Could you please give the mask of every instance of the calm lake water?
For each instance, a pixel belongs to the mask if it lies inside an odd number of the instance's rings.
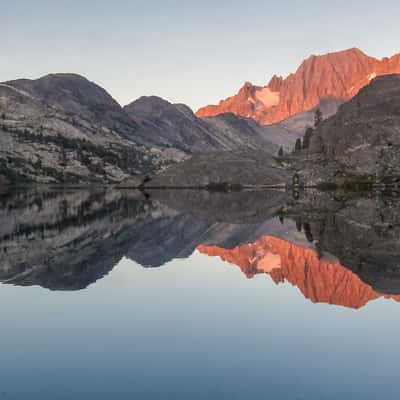
[[[205,399],[397,399],[400,391],[398,375],[400,317],[400,200],[392,194],[367,194],[258,192],[214,193],[190,191],[141,192],[104,190],[20,191],[0,196],[0,277],[1,325],[0,399]]]

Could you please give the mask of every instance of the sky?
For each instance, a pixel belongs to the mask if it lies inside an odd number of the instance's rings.
[[[400,2],[396,0],[381,2],[366,0],[313,0],[303,1],[291,0],[270,1],[204,0],[200,1],[182,0],[143,1],[139,0],[98,0],[94,1],[58,0],[0,0],[0,81],[22,78],[37,78],[49,73],[68,72],[81,74],[105,88],[122,106],[143,95],[157,95],[175,103],[184,103],[195,109],[236,93],[245,81],[264,86],[274,74],[285,76],[296,70],[302,60],[313,54],[322,54],[354,47],[358,47],[369,55],[380,58],[400,52]]]

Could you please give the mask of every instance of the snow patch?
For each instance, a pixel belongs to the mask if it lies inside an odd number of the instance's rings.
[[[266,255],[259,260],[258,259],[257,265],[257,269],[262,271],[266,273],[270,273],[272,270],[281,268],[281,259],[280,255],[271,253],[267,253]]]
[[[280,100],[280,93],[271,91],[268,87],[266,87],[256,91],[255,94],[257,101],[261,103],[267,108],[278,105]]]

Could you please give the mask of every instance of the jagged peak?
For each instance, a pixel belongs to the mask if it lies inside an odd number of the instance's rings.
[[[246,81],[242,87],[245,88],[249,88],[254,86],[250,81]]]
[[[255,89],[257,87],[250,82],[251,81],[246,81],[239,90],[238,93],[248,93]]]
[[[345,101],[351,99],[363,87],[368,84],[372,77],[393,73],[400,73],[400,55],[380,60],[367,55],[357,47],[353,47],[344,50],[331,52],[321,55],[311,55],[302,62],[295,72],[290,74],[285,78],[274,74],[266,88],[279,93],[278,103],[265,102],[261,105],[255,98],[262,87],[255,86],[247,81],[237,94],[220,101],[217,105],[211,105],[200,108],[195,115],[202,117],[221,114],[227,112],[233,112],[241,116],[253,118],[257,122],[263,125],[268,125],[282,121],[297,114],[311,110],[320,102],[323,97]]]
[[[313,54],[306,58],[302,62],[296,71],[296,74],[300,72],[313,63],[317,62],[319,64],[323,64],[324,62],[328,62],[339,63],[346,62],[346,60],[350,60],[354,57],[361,59],[366,59],[364,60],[371,59],[376,60],[376,59],[367,55],[359,49],[354,47],[355,48],[350,48],[345,50],[330,52],[323,54],[319,54],[317,55]]]
[[[270,90],[274,92],[278,92],[279,91],[284,80],[283,76],[273,75],[273,77],[272,77],[267,85],[267,86]]]
[[[332,51],[326,53],[318,54],[312,54],[304,60],[304,61],[315,58],[322,58],[336,56],[349,56],[347,55],[354,54],[359,55],[365,57],[370,57],[364,52],[358,48],[357,47],[353,47],[344,50]]]

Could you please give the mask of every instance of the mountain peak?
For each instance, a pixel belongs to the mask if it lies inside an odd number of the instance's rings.
[[[6,82],[6,84],[24,92],[35,98],[40,99],[53,106],[59,106],[71,112],[78,112],[83,105],[85,108],[100,109],[104,108],[121,111],[121,107],[104,89],[80,75],[71,73],[53,73],[44,76],[38,79],[22,79]]]
[[[89,80],[85,77],[79,74],[75,73],[50,73],[38,79],[39,81],[42,80],[53,80],[53,79],[69,81],[75,80],[76,81],[82,81],[89,82]]]
[[[124,107],[125,111],[132,116],[135,116],[135,119],[140,120],[145,119],[149,117],[160,117],[164,114],[168,112],[174,113],[178,112],[177,107],[173,104],[166,100],[162,98],[157,96],[152,95],[150,96],[142,96]]]
[[[396,73],[400,73],[400,54],[380,60],[368,56],[358,48],[354,47],[341,51],[333,52],[322,55],[312,55],[303,61],[295,73],[291,74],[284,79],[280,76],[274,75],[266,86],[258,87],[246,82],[236,95],[220,101],[218,105],[210,105],[199,109],[195,115],[202,117],[218,115],[222,113],[231,112],[244,117],[249,117],[264,125],[279,122],[297,114],[310,110],[317,106],[324,97],[343,101],[347,101],[356,95],[360,89],[368,84],[371,80],[377,76]]]
[[[307,62],[311,60],[319,59],[334,58],[339,58],[355,56],[359,57],[363,57],[372,58],[372,57],[367,56],[364,52],[356,47],[355,47],[347,49],[338,51],[334,51],[322,54],[311,54],[310,56],[303,60],[302,64]]]
[[[280,91],[282,84],[284,80],[282,76],[274,75],[273,76],[266,87],[270,88],[273,91],[278,92],[276,91]]]
[[[248,89],[253,87],[253,85],[250,81],[246,81],[242,87],[242,89]]]

